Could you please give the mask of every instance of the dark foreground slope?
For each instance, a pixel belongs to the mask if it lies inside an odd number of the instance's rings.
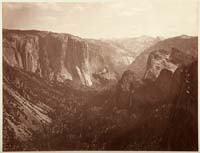
[[[69,82],[64,84],[47,82],[33,73],[28,73],[16,68],[11,67],[4,63],[4,74],[3,90],[4,94],[3,133],[3,149],[6,151],[39,150],[197,150],[197,61],[191,65],[182,67],[177,69],[174,74],[168,70],[162,70],[156,82],[152,83],[149,82],[140,86],[132,94],[127,87],[129,95],[126,95],[127,105],[123,109],[119,106],[116,100],[116,93],[118,89],[114,90],[109,88],[99,91],[87,87],[75,85]]]
[[[61,84],[53,84],[39,77],[33,73],[29,73],[21,70],[21,69],[11,67],[4,62],[3,95],[3,112],[3,147],[5,151],[40,150],[75,150],[92,148],[92,143],[95,139],[96,135],[98,136],[104,130],[103,126],[106,126],[106,121],[100,121],[106,118],[101,114],[102,106],[97,106],[98,100],[103,101],[106,96],[95,99],[97,92],[89,88],[70,84],[71,83]]]
[[[198,150],[198,115],[197,110],[198,106],[197,93],[197,62],[195,62],[190,65],[181,67],[176,70],[174,74],[170,71],[166,69],[162,70],[158,78],[154,83],[150,82],[146,83],[134,91],[130,89],[122,95],[126,94],[126,99],[123,101],[127,103],[122,107],[129,111],[130,115],[128,116],[132,116],[136,119],[129,122],[128,126],[125,127],[118,130],[114,135],[111,142],[107,147],[111,150],[166,150],[175,151],[186,150],[184,151]],[[123,106],[117,102],[117,107],[121,107]],[[117,94],[119,99],[121,95]],[[129,79],[131,73],[129,71]],[[125,123],[128,120],[124,120]]]
[[[197,150],[198,148],[198,83],[197,85],[198,79],[197,66],[197,62],[195,62],[189,66],[185,68],[179,68],[174,75],[174,79],[177,81],[172,83],[174,83],[172,87],[172,92],[174,96],[172,100],[173,106],[171,110],[171,112],[169,120],[169,124],[164,134],[164,136],[162,142],[162,146],[168,150],[174,150],[178,151],[182,150]]]

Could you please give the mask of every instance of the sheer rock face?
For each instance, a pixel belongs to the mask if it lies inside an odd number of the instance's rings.
[[[183,52],[179,51],[178,49],[172,48],[171,51],[161,50],[151,52],[148,59],[147,64],[146,73],[145,71],[144,79],[147,80],[155,81],[156,79],[159,75],[162,69],[167,69],[173,72],[174,73],[177,68],[178,67],[182,65],[187,65],[191,63],[195,60],[194,59],[192,56],[188,55]]]
[[[178,151],[185,150],[198,150],[198,95],[198,88],[197,81],[198,83],[197,77],[198,79],[197,66],[197,62],[193,62],[191,65],[178,68],[174,74],[173,77],[173,83],[172,85],[170,94],[173,95],[171,99],[172,106],[170,114],[169,122],[168,127],[166,130],[161,144],[163,149],[168,150],[174,150]]]
[[[49,80],[63,82],[66,80],[72,80],[84,85],[91,86],[99,81],[93,78],[93,74],[97,73],[101,73],[104,69],[108,70],[101,76],[105,79],[110,80],[117,80],[120,74],[123,70],[130,62],[124,59],[130,58],[122,53],[118,53],[115,48],[106,43],[84,39],[67,34],[47,32],[41,31],[29,31],[7,30],[3,30],[3,59],[10,65],[16,67],[35,73],[39,74],[40,76]]]
[[[158,51],[157,54],[159,54],[159,58],[164,59],[160,61],[162,61],[165,59],[167,59],[167,56],[168,55],[175,57],[176,57],[176,60],[181,59],[182,59],[182,55],[179,59],[178,56],[172,55],[175,53],[184,54],[192,56],[195,59],[197,59],[197,55],[198,47],[197,49],[198,43],[198,39],[197,37],[183,36],[177,36],[179,37],[175,37],[167,39],[160,41],[154,45],[144,50],[132,63],[128,68],[128,69],[133,71],[134,72],[136,77],[141,80],[144,78],[147,68],[149,60],[149,55],[153,55],[151,53],[155,51]],[[167,53],[166,55],[159,52],[159,50],[165,50]],[[171,52],[172,48],[175,48],[181,52],[178,52],[172,51],[172,54]],[[159,73],[156,73],[157,74],[153,76],[157,76]],[[175,64],[177,63],[170,61]],[[170,68],[173,67],[171,64]],[[155,77],[151,77],[154,79],[155,79]],[[168,57],[168,58],[172,58],[170,57]],[[162,64],[161,64],[162,66],[164,65]]]
[[[89,59],[88,46],[83,40],[75,38],[69,35],[49,33],[42,36],[37,34],[21,33],[16,34],[14,33],[9,33],[4,35],[4,44],[3,48],[4,54],[4,60],[10,65],[24,69],[31,72],[38,73],[40,76],[50,80],[54,80],[63,82],[66,79],[79,81],[81,83],[85,85],[91,86],[92,84],[90,74]]]
[[[19,37],[16,35],[11,36],[13,37],[7,37],[7,39],[4,39],[3,42],[3,55],[4,53],[3,59],[8,63],[13,66],[15,66],[21,68],[22,68],[28,71],[34,72],[36,71],[38,67],[39,53],[39,41],[38,37],[34,36],[26,37]]]

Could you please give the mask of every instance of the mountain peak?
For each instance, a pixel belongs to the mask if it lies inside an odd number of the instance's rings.
[[[189,36],[184,34],[179,36],[179,37],[183,39],[189,39],[193,36]]]

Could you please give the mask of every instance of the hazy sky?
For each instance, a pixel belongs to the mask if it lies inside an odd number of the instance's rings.
[[[60,3],[3,3],[3,28],[14,29],[32,29],[71,33],[78,36],[90,38],[108,38],[131,37],[143,35],[158,36],[170,37],[183,34],[192,35],[197,35],[198,15],[197,11],[198,1],[196,0],[103,0],[96,0],[92,2]]]

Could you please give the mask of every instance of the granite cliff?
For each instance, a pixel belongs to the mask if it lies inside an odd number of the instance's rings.
[[[161,64],[158,69],[160,69],[160,66],[162,67],[164,63],[165,60],[169,58],[176,57],[177,62],[178,61],[178,57],[179,55],[184,56],[190,56],[194,59],[197,59],[197,55],[198,47],[197,49],[198,39],[197,37],[194,37],[182,35],[183,36],[179,36],[170,38],[160,41],[146,49],[129,65],[128,69],[133,71],[134,72],[137,79],[141,80],[145,77],[147,77],[145,73],[148,68],[148,67],[152,67],[150,65],[152,60],[150,59],[154,58],[155,60],[152,61],[160,61],[160,62],[157,63],[163,62],[163,64]],[[168,64],[169,69],[174,70],[175,70],[175,66],[173,63],[173,61],[169,62],[171,63],[167,62]],[[154,77],[159,75],[158,74],[158,72],[161,70],[157,71]],[[179,58],[183,61],[182,57]],[[180,55],[183,53],[185,55]],[[154,69],[153,71],[157,68],[152,68]],[[162,60],[158,60],[161,59],[163,59]],[[158,64],[154,64],[157,65],[159,65]],[[165,66],[164,66],[165,68],[167,67]],[[156,51],[158,52],[153,52]],[[157,57],[158,59],[155,58]]]
[[[56,81],[63,82],[66,80],[72,80],[76,82],[84,85],[91,86],[97,84],[101,84],[101,79],[112,80],[117,80],[123,72],[126,67],[132,62],[134,56],[127,54],[127,50],[120,49],[110,44],[99,40],[94,40],[84,39],[69,34],[57,33],[43,31],[27,30],[29,31],[11,30],[3,30],[3,58],[9,65],[13,66],[35,73],[44,78],[52,81]],[[95,78],[94,75],[101,76]]]

